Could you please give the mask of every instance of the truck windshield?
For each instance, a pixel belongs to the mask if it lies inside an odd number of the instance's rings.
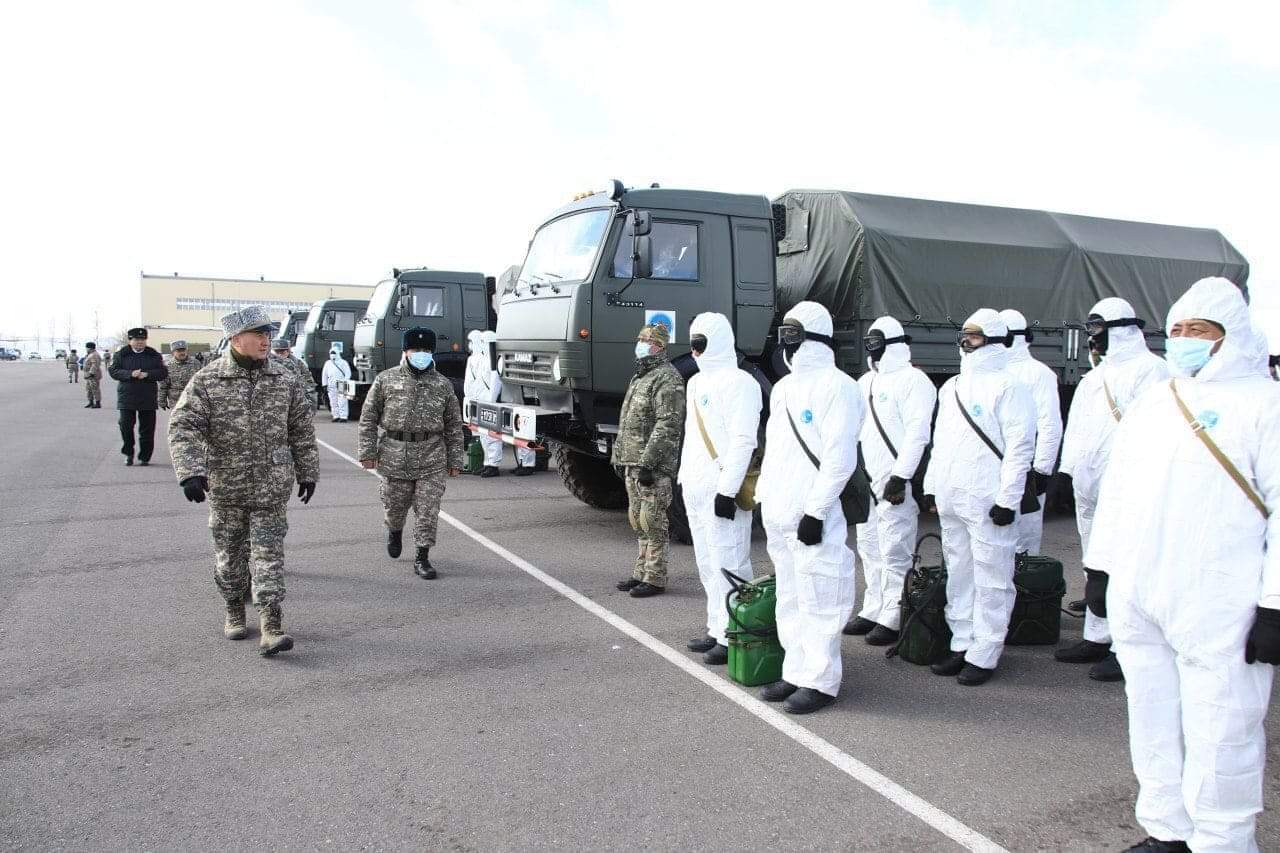
[[[385,317],[393,303],[397,283],[395,279],[387,279],[379,283],[373,292],[365,316],[374,319]]]
[[[517,288],[570,281],[582,281],[588,276],[601,246],[611,213],[607,208],[585,211],[560,218],[543,226],[534,237],[517,283]]]

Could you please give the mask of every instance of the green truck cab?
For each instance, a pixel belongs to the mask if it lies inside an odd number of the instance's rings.
[[[452,381],[460,399],[468,351],[467,338],[471,331],[493,329],[493,312],[489,299],[494,281],[481,273],[421,269],[397,270],[391,278],[381,281],[373,292],[366,311],[355,327],[352,379],[339,382],[339,392],[357,406],[361,405],[374,378],[381,372],[398,364],[401,360],[403,331],[416,327],[431,328],[437,335],[436,369]]]
[[[327,400],[326,393],[321,381],[322,371],[332,349],[337,348],[349,365],[353,363],[354,337],[357,321],[364,316],[369,304],[368,300],[330,298],[316,302],[310,308],[305,322],[295,342],[294,352],[308,368],[316,385],[320,400]]]
[[[785,311],[802,300],[818,301],[833,314],[838,365],[855,377],[867,370],[862,335],[879,315],[898,317],[912,337],[913,362],[940,383],[960,370],[955,333],[969,314],[981,307],[1020,309],[1034,328],[1033,353],[1059,374],[1065,406],[1076,383],[1089,366],[1086,337],[1079,324],[1096,300],[1111,295],[1127,298],[1148,322],[1148,333],[1160,348],[1162,319],[1175,298],[1198,277],[1221,274],[1244,288],[1249,265],[1222,235],[1213,230],[1124,222],[1042,212],[821,190],[793,190],[773,201],[761,196],[657,188],[627,189],[615,180],[607,191],[583,197],[552,214],[536,231],[512,292],[503,294],[498,314],[497,366],[504,379],[503,399],[492,405],[467,400],[465,420],[516,445],[551,446],[567,488],[587,504],[609,508],[625,506],[624,489],[607,463],[622,399],[633,372],[635,334],[645,322],[664,322],[672,332],[670,355],[686,378],[697,370],[688,354],[687,330],[694,316],[707,310],[722,313],[734,324],[741,365],[755,374],[765,390],[787,371],[773,337]]]

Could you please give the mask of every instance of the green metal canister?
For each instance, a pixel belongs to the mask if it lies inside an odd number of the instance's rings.
[[[728,653],[727,671],[730,679],[743,686],[754,686],[776,682],[781,679],[784,653],[777,636],[775,612],[776,602],[776,580],[772,574],[749,582],[726,570],[722,570],[733,588],[726,597],[726,606],[729,616],[729,625],[726,634]]]
[[[1006,641],[1007,645],[1052,645],[1059,642],[1061,622],[1061,604],[1066,592],[1063,564],[1051,557],[1021,553],[1016,556],[1013,582],[1016,592],[1015,604],[1011,614]]]
[[[478,437],[472,437],[466,449],[466,460],[464,469],[464,473],[469,474],[480,474],[483,468],[484,456],[484,452],[483,447]]]
[[[937,565],[922,565],[921,550],[923,543],[931,539],[936,540],[941,550],[941,538],[936,534],[929,533],[920,537],[916,544],[913,566],[906,575],[901,600],[901,628],[898,642],[886,652],[886,657],[898,656],[912,664],[929,665],[943,658],[949,651],[952,634],[945,618],[947,572],[941,554]]]

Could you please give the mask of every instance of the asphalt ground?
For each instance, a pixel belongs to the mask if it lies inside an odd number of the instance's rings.
[[[273,660],[256,655],[256,640],[224,641],[205,507],[184,501],[167,458],[162,412],[152,467],[123,467],[109,379],[103,410],[84,410],[82,386],[69,386],[59,365],[0,363],[0,422],[7,448],[0,460],[0,522],[7,584],[0,598],[0,846],[8,850],[413,848],[433,850],[633,849],[658,850],[953,850],[989,842],[1009,850],[1118,850],[1144,836],[1134,821],[1123,690],[1086,679],[1086,668],[1056,664],[1048,647],[1009,647],[993,682],[969,689],[846,637],[844,685],[838,703],[814,716],[785,719],[684,650],[684,641],[701,633],[702,593],[689,547],[673,546],[669,592],[639,601],[613,589],[633,563],[634,542],[622,515],[584,507],[568,494],[553,471],[527,478],[484,479],[450,480],[444,510],[476,537],[444,521],[432,556],[441,578],[426,583],[411,574],[412,548],[395,562],[385,555],[376,479],[322,446],[322,481],[311,505],[290,504],[285,624],[298,646]],[[1047,522],[1044,550],[1068,564],[1069,598],[1080,597],[1079,549],[1070,517]],[[1263,849],[1280,849],[1277,782],[1271,772],[1259,840]],[[344,453],[354,453],[356,426],[331,423],[323,410],[316,418],[319,439]],[[1064,618],[1063,643],[1079,639],[1080,622]],[[1268,722],[1271,767],[1278,767],[1274,714]],[[769,570],[762,537],[756,536],[756,565]]]

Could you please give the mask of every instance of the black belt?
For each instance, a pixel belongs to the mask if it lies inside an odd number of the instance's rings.
[[[440,434],[437,432],[426,431],[420,432],[409,432],[390,430],[386,430],[386,435],[395,440],[411,442],[423,441],[428,440],[431,436]]]

